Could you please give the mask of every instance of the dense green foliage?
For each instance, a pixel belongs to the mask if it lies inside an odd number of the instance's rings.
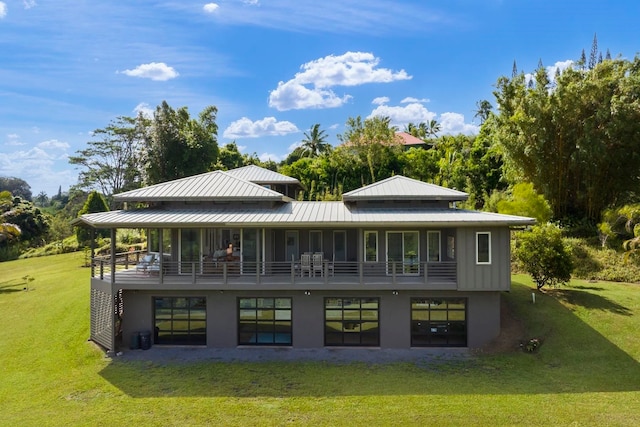
[[[519,232],[515,240],[514,256],[524,270],[531,275],[538,289],[541,289],[545,286],[554,286],[567,283],[570,279],[574,266],[570,251],[563,241],[561,230],[556,226],[549,224],[535,226],[530,230]]]
[[[510,78],[503,77],[498,80],[495,93],[499,110],[492,134],[503,150],[512,179],[532,182],[537,190],[549,201],[556,219],[570,217],[597,221],[604,208],[632,201],[637,197],[637,189],[640,184],[640,146],[637,142],[640,131],[640,57],[631,61],[623,59],[606,60],[586,68],[568,68],[551,80],[542,64],[530,81],[523,73]]]
[[[497,208],[499,213],[524,216],[535,218],[539,224],[547,223],[551,218],[552,213],[549,205],[542,195],[537,194],[531,183],[520,183],[513,186],[511,193],[511,197],[501,200],[497,202]]]
[[[83,208],[78,213],[78,217],[90,213],[109,212],[109,208],[104,198],[101,194],[94,190],[89,194]],[[87,227],[76,227],[76,235],[79,246],[86,246],[90,244],[91,236],[90,231]],[[106,237],[109,235],[109,230],[96,230],[97,236]]]
[[[216,162],[218,154],[216,117],[217,108],[213,106],[206,107],[199,115],[197,120],[190,117],[187,107],[183,107],[175,110],[164,101],[156,109],[149,128],[145,133],[144,155],[143,160],[145,176],[145,184],[149,185],[203,173],[209,171]]]

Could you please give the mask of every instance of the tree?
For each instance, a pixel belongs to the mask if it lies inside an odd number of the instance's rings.
[[[314,124],[308,133],[304,131],[304,138],[301,142],[301,152],[303,156],[316,157],[327,152],[331,149],[331,145],[325,142],[327,138],[326,132],[319,129],[320,124]]]
[[[527,273],[531,275],[538,290],[546,286],[554,286],[567,283],[571,278],[571,274],[574,268],[570,250],[563,242],[561,231],[558,227],[549,224],[532,227],[530,231],[519,232],[516,241],[514,256]]]
[[[595,67],[598,62],[602,62],[603,61],[598,61],[598,47],[597,36],[598,35],[594,34],[589,60],[588,66],[589,70],[591,70]]]
[[[229,170],[245,166],[244,158],[242,154],[240,153],[235,141],[225,145],[224,147],[220,148],[218,156],[217,162],[214,169],[219,170]]]
[[[79,187],[86,189],[98,189],[108,197],[114,194],[140,187],[142,178],[141,169],[140,153],[148,121],[141,114],[138,118],[124,117],[118,117],[103,129],[96,129],[93,133],[94,138],[99,139],[87,142],[88,148],[77,151],[77,155],[69,158],[70,163],[83,169],[79,174]]]
[[[94,190],[89,194],[83,207],[78,213],[78,217],[89,213],[108,212],[109,208],[103,196]],[[90,240],[90,234],[88,229],[84,227],[76,227],[76,237],[80,246],[87,246]],[[102,237],[106,237],[110,234],[108,230],[98,230],[97,234]]]
[[[481,100],[476,102],[477,111],[473,118],[477,117],[480,119],[480,123],[483,124],[488,118],[491,111],[493,107],[489,101],[485,100]]]
[[[22,179],[14,177],[0,177],[0,192],[7,191],[14,196],[20,197],[25,200],[30,201],[32,200],[32,194],[30,185]]]
[[[426,135],[427,133],[427,138],[431,137],[435,138],[440,131],[441,129],[441,125],[434,119],[433,119],[428,122],[427,126]]]
[[[164,100],[155,110],[150,129],[145,138],[146,157],[144,163],[146,185],[154,184],[207,172],[216,164],[218,153],[216,115],[218,109],[214,106],[209,106],[202,110],[197,120],[190,117],[187,107],[182,107],[174,111]]]
[[[11,209],[13,205],[13,198],[10,192],[6,191],[0,191],[0,245],[10,243],[18,239],[21,233],[20,227],[13,223],[8,222],[8,216],[7,214]]]
[[[637,57],[632,61],[622,60],[603,61],[591,70],[566,69],[557,79],[554,87],[542,66],[535,73],[533,88],[528,89],[523,74],[511,79],[505,77],[499,78],[495,94],[499,108],[494,136],[503,151],[506,169],[511,181],[525,181],[533,183],[535,189],[549,201],[556,219],[573,218],[596,222],[604,208],[634,200],[640,183],[640,147],[636,142],[640,131],[640,61]]]
[[[18,197],[14,197],[7,190],[0,193],[0,223],[6,224],[3,228],[4,240],[6,244],[9,240],[16,241],[19,235],[20,241],[26,244],[39,245],[43,236],[45,236],[49,228],[49,217],[44,213],[31,202]]]
[[[349,118],[346,123],[346,130],[344,134],[338,135],[338,139],[345,145],[344,151],[351,150],[356,154],[361,171],[368,170],[368,177],[361,173],[361,186],[391,176],[393,169],[397,170],[397,165],[392,162],[399,157],[394,152],[399,150],[400,146],[396,134],[397,128],[391,125],[391,118],[375,116],[362,121],[361,116],[354,118]]]
[[[548,203],[543,196],[536,193],[532,183],[518,183],[512,187],[512,194],[510,198],[506,200],[502,200],[498,202],[498,212],[504,214],[526,216],[535,218],[540,223],[547,223],[551,218],[552,212]]]

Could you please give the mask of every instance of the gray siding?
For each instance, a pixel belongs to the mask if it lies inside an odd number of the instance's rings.
[[[474,291],[505,291],[510,289],[510,230],[506,227],[495,228],[474,228],[459,228],[457,235],[457,253],[458,289]],[[491,264],[476,264],[476,232],[491,232]]]

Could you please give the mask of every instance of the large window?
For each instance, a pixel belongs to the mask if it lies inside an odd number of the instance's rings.
[[[155,297],[154,304],[155,344],[192,345],[206,345],[206,297]]]
[[[491,264],[491,232],[476,232],[476,264]]]
[[[365,251],[365,262],[378,262],[378,233],[375,231],[364,231]]]
[[[466,299],[462,298],[411,298],[411,345],[417,347],[426,347],[430,346],[439,347],[455,347],[467,345],[466,324]]]
[[[325,346],[379,346],[379,298],[325,298]]]
[[[149,252],[160,252],[160,229],[148,229],[147,243]],[[171,253],[171,229],[164,229],[163,232],[163,249],[162,247],[164,253]]]
[[[239,318],[238,329],[238,343],[242,345],[292,345],[292,318],[291,314],[292,304],[292,298],[238,298],[238,313]]]

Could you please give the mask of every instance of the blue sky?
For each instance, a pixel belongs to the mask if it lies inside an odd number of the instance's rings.
[[[334,145],[348,117],[386,115],[401,129],[409,122],[439,120],[444,133],[477,133],[476,102],[485,98],[494,104],[492,92],[497,78],[511,75],[514,59],[520,71],[532,72],[540,59],[547,67],[565,67],[585,50],[588,56],[595,33],[603,55],[609,49],[613,57],[633,58],[640,49],[640,1],[414,0],[260,0],[170,1],[0,0],[0,176],[15,176],[28,181],[34,194],[44,191],[53,196],[61,185],[64,192],[77,181],[78,170],[68,164],[67,157],[86,147],[93,130],[105,127],[118,116],[135,116],[138,111],[151,111],[165,99],[174,108],[186,106],[194,117],[207,105],[217,105],[218,143],[222,145],[235,140],[243,152],[282,161],[314,123],[320,123]]]

